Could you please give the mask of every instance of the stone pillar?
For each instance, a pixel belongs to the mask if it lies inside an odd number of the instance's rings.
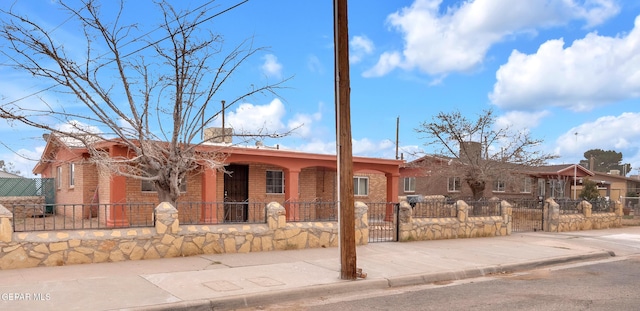
[[[467,221],[468,215],[469,206],[466,202],[462,200],[458,200],[456,203],[457,213],[457,217],[459,221],[459,222],[464,223]]]
[[[614,209],[613,211],[617,217],[622,217],[623,215],[623,206],[621,202],[619,201],[615,201],[614,204]]]
[[[543,209],[544,220],[543,227],[545,232],[558,232],[559,228],[559,221],[560,217],[559,204],[555,202],[552,198],[545,199],[544,211]]]
[[[272,202],[267,205],[266,210],[267,223],[270,230],[274,230],[286,227],[287,221],[286,211],[284,207],[282,207],[278,202]]]
[[[155,209],[155,226],[158,234],[167,234],[172,235],[178,233],[179,229],[179,225],[178,212],[174,206],[167,202],[161,202]]]
[[[412,240],[416,238],[415,236],[412,237],[413,230],[412,209],[409,203],[405,200],[400,202],[399,212],[399,216],[398,218],[400,223],[398,227],[399,229],[399,241],[407,241]]]
[[[409,224],[413,223],[412,222],[412,209],[409,203],[405,200],[404,200],[400,202],[399,213],[399,217],[400,225]]]
[[[356,200],[355,205],[355,227],[356,241],[356,245],[367,245],[369,237],[368,214],[368,206],[364,203]]]
[[[504,200],[502,200],[500,205],[501,209],[501,214],[503,218],[503,221],[506,226],[506,233],[507,235],[511,235],[512,231],[512,205],[508,202]]]
[[[2,205],[0,203],[0,242],[11,242],[13,233],[13,222],[12,224],[13,217],[13,213],[12,213]]]
[[[584,200],[579,203],[579,209],[581,209],[583,214],[586,218],[591,218],[592,216],[592,204],[587,201]]]

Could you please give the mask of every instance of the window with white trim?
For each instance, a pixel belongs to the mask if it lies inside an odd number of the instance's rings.
[[[523,180],[523,187],[522,192],[525,193],[532,193],[532,178],[530,177],[524,177]]]
[[[501,179],[498,179],[494,181],[494,186],[493,191],[496,192],[505,192],[506,190],[506,183],[505,181]]]
[[[416,178],[414,177],[405,177],[404,180],[404,192],[415,192],[416,184]]]
[[[277,170],[266,170],[266,193],[275,194],[284,194],[284,175],[283,171]]]
[[[451,192],[459,192],[461,188],[461,186],[460,177],[449,177],[448,180],[448,191]]]
[[[72,188],[74,187],[75,183],[75,163],[70,163],[69,166],[69,187]]]
[[[62,184],[62,179],[61,181],[62,173],[62,167],[60,166],[59,165],[56,169],[56,183],[57,189],[60,189]]]
[[[367,196],[369,192],[369,181],[368,177],[355,177],[353,178],[354,184],[354,195],[359,196]]]

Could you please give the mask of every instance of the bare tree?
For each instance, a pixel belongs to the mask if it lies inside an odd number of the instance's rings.
[[[0,160],[0,171],[16,175],[21,175],[21,172],[15,168],[15,165],[11,162],[5,162],[4,160]]]
[[[485,110],[476,120],[470,120],[458,111],[447,113],[441,112],[432,118],[432,122],[422,122],[416,132],[423,134],[423,138],[427,140],[426,145],[435,148],[438,161],[431,161],[431,174],[437,176],[462,177],[471,189],[473,196],[477,199],[482,196],[488,183],[495,182],[505,184],[518,177],[514,172],[519,168],[544,165],[548,160],[558,157],[534,149],[542,144],[542,140],[531,138],[528,130],[514,131],[508,127],[502,128],[495,128],[495,117],[492,110]]]
[[[11,10],[1,10],[0,38],[4,39],[1,52],[10,59],[12,67],[54,85],[47,89],[71,95],[76,103],[81,103],[82,110],[67,108],[52,101],[27,107],[15,102],[0,105],[0,117],[42,129],[87,148],[93,161],[104,170],[124,176],[154,182],[160,201],[175,203],[180,193],[180,185],[187,172],[202,167],[221,169],[220,152],[204,152],[199,146],[208,141],[199,139],[205,126],[216,118],[221,110],[218,94],[222,88],[247,60],[265,48],[254,48],[250,39],[236,46],[229,52],[224,52],[222,36],[213,33],[201,25],[217,15],[206,5],[193,10],[178,11],[166,1],[157,2],[161,22],[158,31],[164,34],[159,38],[152,38],[152,32],[143,33],[138,25],[120,25],[120,19],[126,9],[122,0],[112,19],[107,18],[96,0],[83,0],[81,7],[76,8],[60,0],[60,8],[71,16],[68,21],[77,22],[84,36],[82,53],[77,53],[78,46],[66,47],[47,27]],[[273,93],[284,86],[285,79],[273,83],[265,82],[260,86],[252,84],[244,91],[222,104],[227,108],[256,94]],[[104,142],[115,143],[131,151],[132,156],[111,157],[97,146]],[[262,136],[276,135],[265,131]]]

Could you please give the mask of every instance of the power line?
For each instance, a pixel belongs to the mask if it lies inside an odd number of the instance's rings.
[[[230,11],[238,7],[243,4],[247,3],[250,0],[244,0],[230,7],[189,26],[187,29],[190,29],[221,15]],[[10,105],[54,88],[59,85],[53,85],[20,98],[9,102],[0,104],[0,106]],[[121,57],[125,58],[137,53],[163,41],[171,37],[170,36],[166,36],[154,42],[148,44],[138,49]],[[155,29],[148,32],[122,45],[122,47],[126,46],[156,31],[162,27],[160,26]],[[189,15],[203,7],[215,1],[216,0],[212,0],[195,9],[188,12],[185,15],[176,17],[176,18],[173,22],[174,22],[181,18]],[[55,27],[52,32],[58,28],[71,19],[71,16],[61,24]],[[105,63],[105,64],[109,64],[115,60],[112,60]],[[99,58],[108,54],[103,54],[97,58]]]

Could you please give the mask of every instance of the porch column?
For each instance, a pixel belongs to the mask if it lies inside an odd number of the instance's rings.
[[[285,169],[284,174],[285,172],[284,184],[285,182],[285,200],[284,205],[286,212],[287,220],[296,220],[300,218],[299,211],[299,204],[291,204],[291,202],[297,203],[299,200],[299,179],[300,169]]]
[[[386,195],[387,203],[398,202],[399,184],[399,173],[386,173]],[[393,221],[394,204],[387,204],[385,216],[385,221]]]
[[[112,175],[110,181],[110,198],[106,218],[106,226],[118,227],[129,226],[129,223],[127,215],[127,208],[126,177],[119,175]],[[110,158],[128,158],[128,149],[115,145],[110,148],[109,152]]]
[[[203,168],[201,192],[201,199],[203,203],[200,208],[200,221],[204,223],[216,223],[217,221],[217,190],[217,170],[213,169],[206,167],[208,168]]]

